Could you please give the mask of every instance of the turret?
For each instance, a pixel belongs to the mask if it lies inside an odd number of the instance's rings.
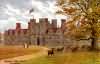
[[[29,23],[28,21],[28,29],[32,29],[35,25],[36,23],[36,19],[31,19]]]
[[[52,19],[52,25],[53,29],[57,29],[57,19]]]
[[[20,23],[16,23],[16,35],[20,34],[21,28],[21,24]]]
[[[64,32],[66,28],[65,29],[66,25],[66,19],[61,19],[61,28],[62,32]]]

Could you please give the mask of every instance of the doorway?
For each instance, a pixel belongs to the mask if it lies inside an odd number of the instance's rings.
[[[40,43],[40,38],[38,36],[37,40],[37,44],[39,47]]]

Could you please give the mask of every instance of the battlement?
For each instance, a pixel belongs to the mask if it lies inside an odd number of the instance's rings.
[[[6,31],[5,30],[4,37],[4,41],[5,39],[4,43],[7,44],[12,45],[10,44],[14,45],[19,44],[17,45],[22,44],[20,45],[24,44],[41,45],[46,46],[44,45],[50,46],[69,45],[76,45],[72,43],[74,42],[73,41],[71,38],[72,42],[71,40],[70,42],[68,38],[67,40],[64,33],[68,30],[70,29],[68,24],[70,23],[68,21],[67,24],[65,19],[61,19],[61,27],[57,27],[57,19],[54,19],[48,20],[48,18],[40,18],[38,23],[37,24],[37,20],[33,18],[34,19],[30,19],[30,21],[28,23],[28,28],[26,29],[22,29],[21,27],[21,23],[16,23],[16,29],[10,29]],[[84,42],[82,43],[86,44],[89,42],[84,43]],[[68,36],[69,38],[70,33]],[[51,20],[51,24],[50,22]]]
[[[48,18],[39,18],[39,22],[37,24],[37,20],[33,18],[34,19],[30,19],[30,21],[28,23],[28,28],[26,29],[22,29],[21,27],[21,23],[16,23],[16,29],[10,29],[4,32],[6,33],[4,33],[5,39],[5,43],[8,44],[19,44],[23,43],[21,44],[26,43],[33,43],[39,45],[38,43],[45,45],[45,43],[51,44],[48,42],[51,42],[52,44],[57,43],[63,40],[59,38],[63,37],[63,31],[61,31],[65,29],[64,28],[62,30],[62,26],[63,27],[65,26],[66,20],[65,19],[61,19],[61,27],[57,27],[57,19],[51,19],[51,24],[49,19],[48,21]],[[38,40],[39,38],[39,42]]]
[[[57,19],[51,19],[52,23],[49,22],[48,18],[39,18],[39,23],[35,23],[37,22],[36,19],[32,18],[34,19],[30,19],[30,21],[28,23],[28,29],[23,29],[21,28],[21,24],[20,23],[16,23],[16,29],[10,29],[7,31],[4,32],[8,35],[12,35],[16,34],[17,35],[21,33],[21,34],[25,34],[29,31],[27,30],[34,32],[35,34],[39,34],[35,32],[41,32],[39,33],[44,34],[49,31],[52,32],[56,32],[58,27],[57,26]],[[65,19],[61,19],[61,28],[64,27],[65,24],[63,24],[67,21]],[[63,30],[64,30],[64,29],[63,28]]]

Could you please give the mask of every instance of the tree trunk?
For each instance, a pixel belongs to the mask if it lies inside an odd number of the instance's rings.
[[[96,50],[97,48],[97,41],[96,43],[97,39],[97,38],[95,34],[96,33],[95,28],[92,28],[92,31],[91,36],[92,34],[91,41],[91,50]]]
[[[92,42],[91,40],[91,50],[96,50],[97,49],[96,38],[91,38]]]

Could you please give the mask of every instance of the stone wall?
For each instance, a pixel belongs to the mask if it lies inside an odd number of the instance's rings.
[[[90,41],[79,41],[71,40],[70,38],[66,38],[64,35],[64,33],[66,30],[66,21],[65,19],[61,19],[61,27],[57,27],[57,19],[52,19],[51,22],[52,20],[51,24],[48,19],[49,18],[41,18],[39,19],[39,23],[36,22],[36,19],[32,18],[34,19],[30,19],[30,22],[28,22],[28,29],[23,29],[22,30],[21,25],[20,23],[16,23],[16,29],[10,29],[6,31],[5,31],[4,35],[5,41],[4,43],[10,45],[18,45],[27,44],[34,45],[49,46],[60,46],[64,45],[65,46],[70,45],[74,45],[78,44],[80,46],[84,44],[85,45],[90,45],[90,43],[87,43]],[[67,36],[69,36],[68,34]]]

